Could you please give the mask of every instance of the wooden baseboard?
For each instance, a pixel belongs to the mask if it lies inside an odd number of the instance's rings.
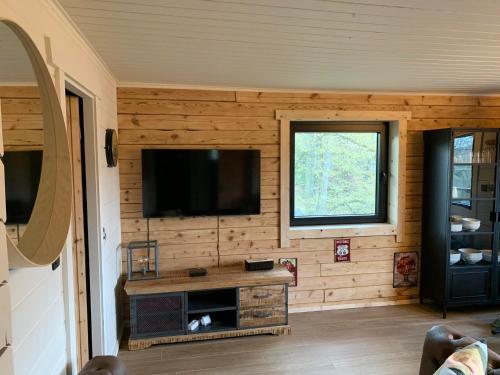
[[[217,339],[258,335],[266,334],[279,335],[289,335],[291,332],[291,328],[288,324],[283,326],[277,326],[245,329],[207,333],[193,334],[175,336],[159,337],[143,339],[129,339],[128,346],[129,350],[136,350],[145,349],[153,345],[162,344],[167,344],[185,342],[199,341],[213,339]]]
[[[308,312],[323,311],[334,310],[347,309],[369,307],[377,307],[399,305],[414,304],[419,303],[419,299],[409,299],[405,300],[391,301],[371,302],[367,302],[351,303],[331,305],[326,304],[324,305],[307,306],[289,307],[289,313],[299,313]]]

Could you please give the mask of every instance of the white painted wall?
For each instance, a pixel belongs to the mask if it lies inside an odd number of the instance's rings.
[[[116,101],[116,81],[92,49],[81,36],[57,4],[50,0],[0,0],[0,19],[8,19],[17,23],[30,35],[46,60],[50,69],[54,73],[56,86],[59,90],[61,104],[64,114],[64,79],[69,78],[86,90],[95,101],[94,113],[96,126],[94,130],[98,149],[96,163],[97,172],[96,185],[92,187],[98,192],[98,207],[96,221],[101,233],[104,227],[108,238],[95,238],[90,249],[99,261],[91,271],[100,275],[100,298],[102,306],[102,317],[94,317],[102,322],[102,336],[97,342],[103,343],[94,347],[94,354],[116,354],[118,349],[118,326],[116,315],[115,289],[120,272],[119,246],[120,240],[119,189],[118,168],[107,168],[104,152],[104,137],[106,128],[117,128]],[[71,259],[69,246],[63,258],[63,266],[54,271],[49,267],[14,270],[10,272],[14,361],[16,375],[39,374],[65,374],[68,368],[74,370],[74,327],[68,327],[67,322],[74,323],[71,313],[73,307],[67,304],[72,302],[71,294],[64,291],[73,286],[72,268],[64,264],[64,259]],[[45,37],[50,38],[50,49],[46,42]],[[46,55],[49,49],[53,57]],[[92,135],[86,134],[87,140]]]
[[[14,368],[16,374],[61,374],[66,367],[67,358],[65,315],[61,267],[54,272],[50,266],[30,269],[20,269],[11,271],[10,275],[12,318],[12,337]]]

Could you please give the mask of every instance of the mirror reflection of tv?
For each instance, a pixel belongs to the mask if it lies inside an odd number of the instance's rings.
[[[147,218],[160,217],[226,215],[247,215],[260,213],[260,150],[234,150],[142,149],[142,158],[143,216]]]
[[[37,195],[42,165],[43,150],[34,150],[32,151],[6,151],[2,159],[4,164],[5,174],[6,203],[7,219],[6,224],[25,224],[29,221]]]

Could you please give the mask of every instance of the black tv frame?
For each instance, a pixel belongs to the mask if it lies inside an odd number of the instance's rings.
[[[261,175],[261,159],[260,150],[244,149],[173,149],[169,148],[157,149],[141,149],[142,176],[143,218],[177,217],[210,216],[245,215],[256,215],[260,214],[260,205],[261,189],[260,185]],[[178,153],[177,157],[183,153],[187,155],[192,153],[209,154],[214,151],[219,155],[223,152],[227,157],[227,153],[244,153],[248,155],[245,160],[249,163],[249,179],[246,183],[248,194],[246,201],[248,207],[242,207],[231,209],[224,209],[217,208],[210,210],[193,211],[186,207],[182,208],[167,210],[163,210],[152,200],[161,193],[155,193],[159,184],[153,180],[156,173],[152,170],[157,166],[153,165],[154,154],[163,153]],[[203,193],[212,192],[214,197],[221,193],[221,188],[219,185],[210,187],[208,183],[204,187]]]

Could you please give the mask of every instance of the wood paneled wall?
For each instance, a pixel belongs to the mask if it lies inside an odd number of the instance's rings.
[[[43,118],[39,92],[37,86],[4,86],[0,88],[2,124],[4,145],[5,151],[43,150]],[[11,224],[6,226],[8,235],[17,243],[22,236],[26,225]]]
[[[122,240],[124,247],[131,240],[146,240],[147,221],[142,218],[141,165],[140,152],[142,148],[176,147],[181,148],[245,148],[260,149],[262,158],[261,185],[261,215],[252,216],[150,219],[150,238],[160,240],[160,264],[163,271],[199,266],[204,267],[237,263],[247,258],[271,257],[275,259],[286,257],[298,257],[299,286],[289,289],[289,301],[294,309],[348,307],[411,302],[418,297],[418,288],[396,289],[392,287],[393,254],[398,251],[419,251],[420,245],[423,166],[422,130],[452,127],[500,127],[500,97],[341,94],[211,91],[136,88],[119,88],[118,93],[119,146],[119,159],[121,194]],[[406,202],[405,223],[406,236],[404,243],[397,243],[394,236],[352,237],[352,262],[335,264],[333,254],[334,239],[316,239],[292,240],[289,249],[279,249],[279,124],[274,117],[276,109],[339,110],[381,110],[412,111],[412,119],[408,125]]]

